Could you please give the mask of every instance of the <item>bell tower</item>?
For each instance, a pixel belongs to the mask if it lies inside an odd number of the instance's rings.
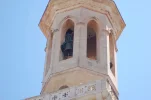
[[[118,100],[118,87],[116,54],[117,52],[116,42],[119,37],[125,26],[125,23],[122,18],[120,14],[114,1],[112,0],[50,0],[42,17],[40,21],[39,26],[45,36],[47,40],[47,44],[45,49],[46,53],[46,57],[43,77],[42,88],[41,92],[39,96],[32,97],[25,100]]]

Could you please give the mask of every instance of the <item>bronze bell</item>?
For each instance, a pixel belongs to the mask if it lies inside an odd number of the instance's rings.
[[[72,56],[73,54],[73,31],[70,29],[68,29],[65,36],[65,40],[61,46],[61,49],[65,58],[69,57],[67,56]]]

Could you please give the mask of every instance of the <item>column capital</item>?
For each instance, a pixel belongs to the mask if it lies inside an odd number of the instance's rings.
[[[52,37],[56,34],[55,33],[59,31],[59,29],[51,29]]]

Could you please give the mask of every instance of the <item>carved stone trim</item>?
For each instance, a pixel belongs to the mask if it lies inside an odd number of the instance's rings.
[[[52,31],[52,37],[53,37],[55,33],[59,31],[59,29],[55,29],[53,30]]]
[[[113,42],[115,43],[113,43],[115,47],[116,51],[118,51],[118,49],[116,43],[116,36],[115,32],[111,27],[110,29],[107,25],[105,29],[103,29],[101,30],[108,34],[112,34]]]
[[[46,94],[34,97],[26,99],[24,100],[70,100],[76,98],[81,97],[92,94],[97,94],[103,92],[107,92],[107,94],[111,95],[109,96],[115,99],[112,100],[118,100],[118,98],[115,98],[115,95],[113,92],[113,90],[111,88],[110,84],[105,80],[95,80],[97,81],[90,82],[86,84],[83,84],[78,86],[72,87],[65,89],[54,92],[55,93]]]
[[[44,26],[51,26],[53,21],[54,21],[55,16],[59,13],[65,12],[67,11],[81,7],[87,8],[87,9],[101,13],[103,13],[108,16],[109,19],[111,23],[113,28],[115,29],[117,34],[118,34],[116,38],[117,39],[120,34],[125,26],[125,24],[115,4],[112,0],[106,0],[98,2],[97,0],[53,0],[53,1],[51,0],[48,4],[48,5],[39,24],[41,26],[39,27],[44,27],[40,29],[42,29],[43,33],[45,29],[46,30]],[[46,34],[45,32],[44,34]],[[64,3],[65,2],[67,3]]]

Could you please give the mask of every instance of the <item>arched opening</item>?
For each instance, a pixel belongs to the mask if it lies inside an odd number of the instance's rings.
[[[68,19],[63,25],[61,32],[61,44],[60,49],[61,47],[60,57],[60,61],[63,60],[65,60],[71,58],[73,55],[73,46],[74,42],[73,44],[74,38],[74,22],[72,20]]]
[[[115,59],[114,54],[115,48],[112,35],[110,32],[109,39],[109,43],[110,57],[110,69],[112,72],[115,77],[115,61],[114,57]]]
[[[66,85],[64,85],[60,87],[59,90],[60,90],[68,88],[70,88]]]
[[[97,23],[93,20],[92,20],[88,23],[87,28],[87,57],[90,59],[96,60],[97,58],[97,38],[98,28]]]

